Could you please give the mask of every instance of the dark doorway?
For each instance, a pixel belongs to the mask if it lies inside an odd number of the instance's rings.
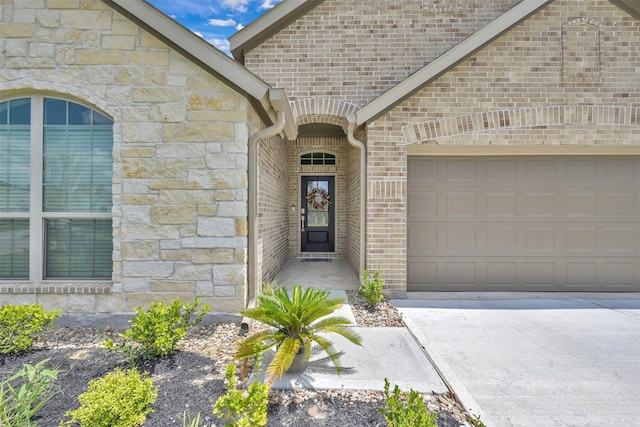
[[[303,176],[301,183],[301,248],[302,252],[335,252],[335,188],[333,176]]]

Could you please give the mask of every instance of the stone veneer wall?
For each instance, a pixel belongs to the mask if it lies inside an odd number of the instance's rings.
[[[147,307],[152,301],[180,299],[187,302],[198,295],[203,303],[210,303],[214,312],[236,312],[245,306],[247,251],[247,142],[250,132],[261,126],[247,100],[139,27],[97,0],[0,0],[0,99],[37,94],[60,97],[92,106],[114,117],[113,233],[114,241],[112,286],[77,283],[2,283],[0,303],[40,302],[47,309],[63,309],[65,313],[104,313],[133,312],[137,306]]]

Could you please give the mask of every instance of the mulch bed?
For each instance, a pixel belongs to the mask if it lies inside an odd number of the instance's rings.
[[[146,363],[140,368],[152,375],[159,390],[158,398],[153,406],[153,412],[147,417],[146,426],[182,426],[183,413],[188,410],[191,415],[201,414],[201,427],[225,425],[212,413],[214,401],[225,392],[223,379],[226,365],[232,361],[235,346],[242,338],[238,325],[202,325],[192,329],[176,354]],[[117,337],[119,330],[57,327],[47,332],[43,340],[37,343],[33,350],[19,355],[0,356],[0,379],[4,379],[21,368],[24,363],[35,364],[45,359],[50,359],[46,366],[58,369],[58,394],[39,412],[37,420],[42,427],[57,426],[65,419],[64,412],[78,408],[78,395],[85,391],[90,380],[99,378],[119,367],[128,368],[128,362],[121,354],[109,352],[100,344],[108,337]],[[267,426],[387,426],[386,421],[377,409],[385,404],[381,392],[339,390],[327,391],[317,390],[271,390]],[[465,414],[460,407],[443,396],[430,396],[429,408],[439,413],[437,425],[443,427],[470,425],[463,421]]]

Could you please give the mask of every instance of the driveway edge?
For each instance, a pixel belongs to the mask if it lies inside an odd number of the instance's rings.
[[[436,350],[431,347],[429,339],[425,336],[413,322],[405,316],[403,317],[406,327],[423,351],[445,384],[454,394],[460,405],[473,416],[478,417],[486,427],[496,427],[480,407],[466,387]]]

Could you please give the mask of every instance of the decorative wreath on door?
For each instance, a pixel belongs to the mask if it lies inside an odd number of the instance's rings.
[[[314,209],[322,211],[331,203],[329,194],[323,189],[319,188],[314,188],[307,194],[306,199],[310,207]]]

